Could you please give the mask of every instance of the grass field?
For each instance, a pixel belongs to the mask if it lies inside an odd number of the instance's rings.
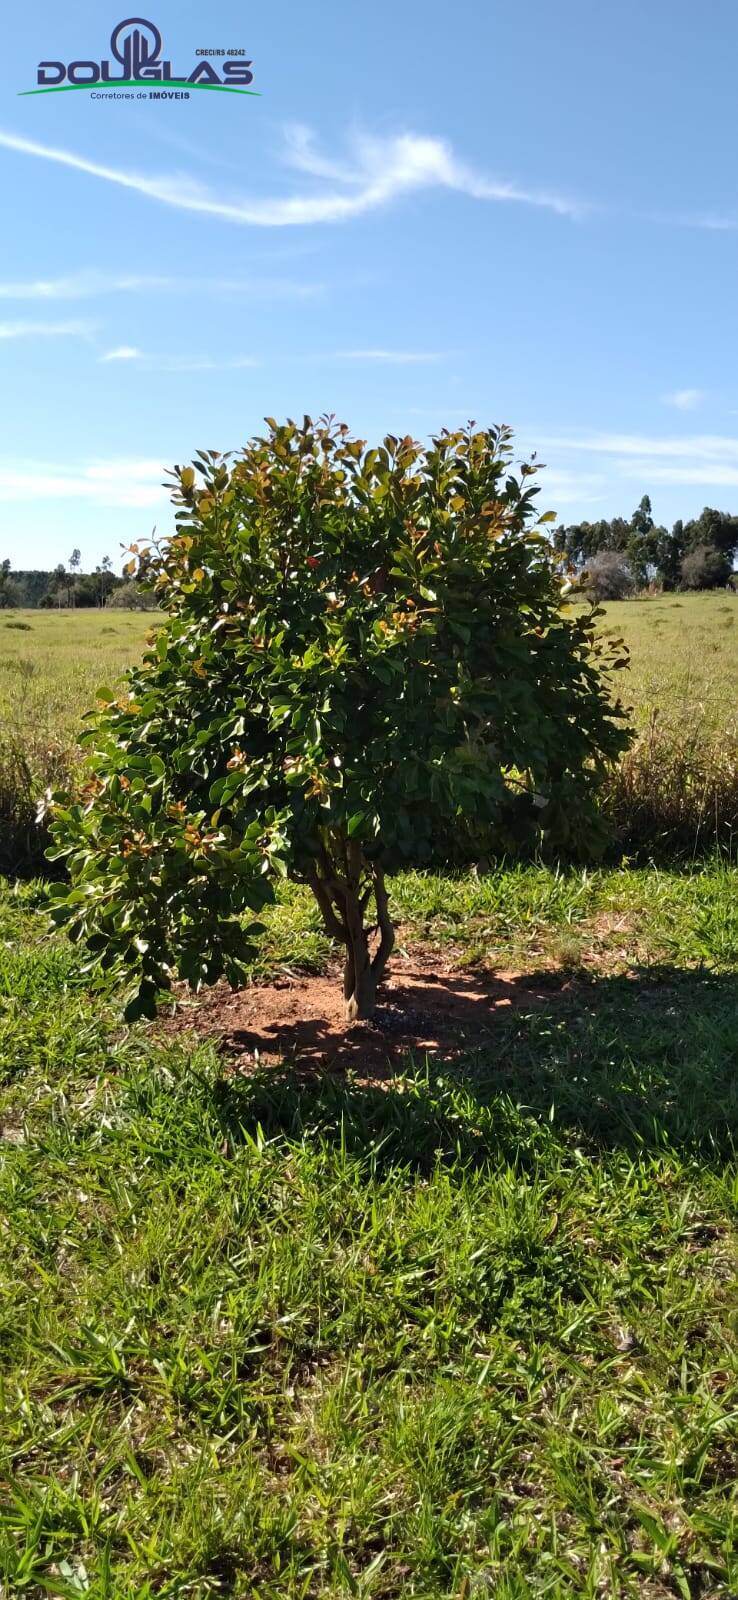
[[[677,865],[553,871],[540,866],[459,875],[408,873],[390,886],[401,950],[419,948],[453,969],[507,972],[510,1004],[495,1010],[488,1039],[463,1053],[406,1055],[393,1076],[237,1064],[212,1041],[152,1025],[123,1029],[116,991],[92,989],[76,949],[46,934],[42,883],[5,884],[0,907],[0,1596],[286,1600],[626,1597],[633,1600],[734,1600],[738,1590],[738,872],[727,853]],[[718,752],[735,750],[736,601],[727,596],[667,596],[607,609],[633,650],[629,700],[656,762],[681,749],[680,728]],[[0,700],[7,728],[34,750],[43,739],[67,748],[94,690],[139,654],[151,618],[113,613],[0,616]],[[293,973],[324,970],[331,952],[306,895],[286,886],[273,909],[253,979],[288,984]]]
[[[719,866],[697,873],[551,873],[536,867],[479,879],[408,875],[393,886],[402,939],[453,950],[456,958],[550,973],[546,1004],[500,1013],[492,1045],[460,1060],[409,1059],[388,1085],[283,1068],[236,1075],[212,1045],[158,1037],[155,1026],[122,1033],[114,1000],[90,996],[71,948],[42,938],[36,888],[7,892],[0,907],[2,1394],[0,1591],[9,1595],[206,1596],[549,1596],[718,1597],[738,1594],[738,1429],[736,1081],[738,873]],[[271,919],[260,975],[323,963],[326,947],[303,896],[287,890]]]
[[[738,595],[728,593],[704,594],[667,594],[606,605],[606,627],[614,626],[623,634],[631,652],[631,667],[626,679],[628,699],[632,704],[636,726],[644,727],[655,709],[674,724],[699,722],[701,727],[735,743],[738,738]]]
[[[738,826],[738,595],[718,593],[705,595],[662,595],[607,606],[601,625],[603,632],[623,634],[632,654],[630,670],[618,678],[618,689],[630,711],[638,741],[609,782],[605,803],[611,819],[614,854],[668,860],[678,853],[687,858],[717,848],[733,856]],[[113,610],[100,612],[0,612],[0,825],[0,869],[37,870],[46,842],[34,825],[37,798],[46,788],[64,787],[77,759],[76,742],[85,712],[93,705],[96,687],[118,680],[125,666],[139,658],[155,618]]]
[[[95,690],[105,682],[119,679],[126,667],[140,658],[151,623],[151,614],[111,610],[69,611],[65,610],[25,611],[0,612],[0,727],[32,745],[38,742],[73,744],[79,734],[82,716],[94,703]]]
[[[698,719],[705,728],[738,737],[738,596],[725,593],[698,595],[664,595],[606,605],[602,628],[622,633],[631,651],[631,669],[623,681],[623,695],[633,706],[635,725],[645,726],[654,708],[678,721]],[[139,658],[152,623],[152,615],[119,611],[64,611],[0,611],[0,727],[10,727],[24,737],[74,740],[83,712],[92,706],[96,687],[118,677],[125,667]]]

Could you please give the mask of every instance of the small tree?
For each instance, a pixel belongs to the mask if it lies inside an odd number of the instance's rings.
[[[16,599],[11,578],[11,561],[6,557],[0,564],[0,609],[6,609],[14,607],[16,603]]]
[[[106,603],[107,609],[121,609],[137,611],[156,611],[158,608],[156,599],[150,589],[143,587],[130,578],[122,580],[114,580],[115,586],[112,590]]]
[[[97,582],[97,591],[100,607],[104,607],[114,585],[114,579],[111,558],[107,555],[102,558],[102,562],[94,568]]]
[[[674,524],[670,533],[664,528],[657,530],[658,538],[655,561],[658,576],[665,590],[673,590],[679,582],[681,566],[685,551],[684,528],[682,520],[678,519]]]
[[[685,590],[700,590],[724,587],[729,581],[732,569],[730,559],[718,549],[710,545],[700,545],[687,552],[681,564],[681,588]]]
[[[62,596],[64,592],[68,592],[68,578],[65,567],[63,563],[59,563],[51,574],[49,586],[49,594],[56,597],[58,609],[61,609],[62,603]]]
[[[585,576],[586,587],[596,601],[617,600],[625,598],[632,593],[635,585],[632,571],[625,557],[617,552],[603,550],[591,558],[586,567]]]
[[[74,606],[74,581],[79,575],[81,564],[81,551],[76,547],[72,552],[69,560],[70,578],[71,580],[68,586],[68,605]]]
[[[596,786],[628,740],[600,667],[624,665],[621,640],[610,649],[596,642],[590,616],[561,611],[561,586],[536,512],[530,465],[511,475],[509,430],[443,432],[426,450],[406,436],[369,449],[328,418],[301,426],[274,422],[234,460],[208,450],[174,473],[178,532],[130,561],[151,582],[168,615],[142,665],[130,673],[126,693],[99,692],[104,707],[87,737],[90,779],[81,801],[56,805],[54,857],[69,861],[72,892],[61,886],[55,916],[108,967],[121,966],[139,985],[126,1015],[153,1014],[157,993],[178,976],[197,988],[224,975],[236,985],[252,956],[273,874],[288,874],[310,885],[327,931],[344,949],[344,992],[348,1020],[369,1017],[394,941],[385,874],[404,863],[429,860],[434,841],[469,823],[516,838],[537,817],[539,835],[572,840],[591,824]]]

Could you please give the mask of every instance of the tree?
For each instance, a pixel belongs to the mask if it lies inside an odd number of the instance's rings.
[[[75,547],[69,559],[69,563],[70,575],[73,581],[77,577],[81,564],[81,554],[79,549]],[[68,587],[68,603],[71,607],[74,603],[74,582],[71,581]]]
[[[579,570],[588,566],[593,556],[605,551],[625,553],[637,585],[643,586],[652,574],[658,577],[665,589],[674,589],[679,583],[683,559],[688,551],[706,547],[713,547],[732,563],[738,553],[738,516],[705,507],[699,517],[685,524],[677,519],[671,531],[654,525],[650,498],[645,495],[627,523],[623,518],[556,527],[553,541],[555,549],[566,555]]]
[[[389,436],[373,450],[330,419],[274,423],[235,460],[208,450],[174,473],[177,534],[142,552],[132,545],[129,570],[143,570],[168,615],[141,667],[130,672],[126,694],[101,691],[103,707],[88,737],[88,784],[83,800],[56,807],[53,856],[68,861],[73,891],[61,886],[55,916],[109,968],[122,967],[139,985],[126,1015],[154,1014],[157,993],[179,976],[196,988],[220,978],[241,982],[261,931],[257,917],[280,873],[309,884],[328,933],[343,947],[346,1018],[368,1018],[395,939],[385,875],[405,863],[429,860],[434,841],[468,823],[519,836],[535,819],[539,836],[577,840],[593,821],[598,783],[628,742],[622,709],[601,669],[625,665],[622,642],[597,643],[589,615],[561,609],[561,588],[537,514],[530,465],[512,476],[510,430],[444,432],[427,447]]]
[[[651,502],[649,495],[644,495],[631,518],[630,531],[626,547],[628,561],[636,586],[643,589],[648,581],[650,572],[656,565],[660,537],[664,530],[656,530],[653,519]]]
[[[691,550],[706,546],[712,546],[722,554],[731,566],[738,551],[738,517],[705,506],[699,518],[688,522],[684,529],[684,538],[686,550]]]
[[[634,589],[634,576],[625,557],[615,551],[600,551],[587,564],[585,575],[587,589],[596,601],[615,600],[626,598]]]
[[[106,555],[102,559],[102,563],[96,566],[95,573],[98,581],[97,586],[100,607],[104,607],[114,585],[114,579],[112,571],[112,563],[110,557]]]
[[[718,549],[711,545],[701,545],[689,550],[682,561],[681,570],[681,588],[687,590],[711,589],[725,586],[729,582],[732,568],[729,559]]]
[[[656,573],[666,590],[673,590],[679,582],[682,561],[685,553],[684,528],[683,523],[679,518],[674,524],[670,534],[664,527],[657,530],[658,536],[655,554]]]
[[[49,590],[50,595],[56,595],[57,601],[57,606],[61,609],[62,601],[62,592],[66,590],[68,599],[69,597],[68,576],[63,563],[59,563],[51,575]]]
[[[578,568],[585,567],[591,558],[603,551],[612,551],[624,554],[629,550],[634,539],[641,539],[638,528],[634,534],[633,522],[620,517],[616,517],[609,521],[602,519],[594,523],[585,522],[557,528],[554,535],[554,548],[567,555],[572,564]],[[644,497],[639,511],[646,505],[650,508],[648,497]],[[640,549],[636,544],[636,555]]]
[[[107,608],[132,610],[137,611],[154,611],[158,609],[156,599],[148,588],[144,587],[130,579],[124,580],[115,580],[115,587],[107,601]]]
[[[650,533],[654,526],[651,501],[649,495],[644,495],[638,505],[631,518],[631,530],[645,539]]]
[[[11,571],[11,561],[6,557],[0,564],[0,609],[8,609],[16,604],[15,596],[10,575]]]

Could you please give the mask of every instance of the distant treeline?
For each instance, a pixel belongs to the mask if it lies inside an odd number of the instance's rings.
[[[707,589],[725,586],[732,580],[738,548],[738,516],[706,506],[698,518],[675,521],[671,530],[654,522],[650,498],[645,495],[629,519],[621,517],[558,526],[553,533],[554,548],[565,555],[580,573],[588,572],[603,598],[615,598],[654,583],[665,589]],[[138,609],[155,609],[152,595],[129,578],[115,574],[108,556],[90,573],[82,573],[80,552],[75,548],[67,564],[60,563],[52,570],[12,570],[9,559],[0,563],[0,608],[102,607],[110,604]]]
[[[79,551],[74,551],[67,566],[61,563],[54,569],[13,570],[8,559],[0,562],[0,609],[17,608],[90,608],[110,605],[135,609],[152,609],[155,603],[151,596],[130,579],[115,574],[107,557],[90,573],[82,572]]]
[[[738,548],[738,516],[706,507],[698,518],[687,521],[677,520],[670,529],[654,523],[650,498],[645,495],[628,521],[622,517],[557,527],[554,534],[555,547],[566,554],[577,569],[583,571],[604,556],[617,557],[632,586],[641,589],[651,582],[658,582],[664,589],[721,587],[730,581]]]

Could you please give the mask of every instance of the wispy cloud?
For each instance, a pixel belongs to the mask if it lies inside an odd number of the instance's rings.
[[[672,217],[658,218],[657,220],[669,222],[683,227],[712,232],[732,232],[738,230],[738,217],[716,213],[697,213]]]
[[[133,346],[120,346],[102,354],[99,359],[101,363],[119,362],[136,362],[146,370],[177,373],[231,370],[257,367],[260,363],[253,357],[240,357],[226,358],[222,360],[207,358],[172,357],[145,352]]]
[[[706,398],[705,391],[697,388],[684,388],[672,392],[663,396],[663,403],[681,411],[690,411],[698,408]]]
[[[288,164],[310,178],[320,180],[324,187],[289,196],[225,198],[187,175],[150,175],[112,166],[59,147],[48,145],[8,132],[0,132],[0,146],[17,153],[49,161],[136,192],[165,205],[238,223],[262,227],[277,227],[336,222],[367,213],[413,191],[445,188],[477,200],[524,204],[545,209],[565,217],[579,217],[585,208],[580,202],[547,190],[501,181],[478,173],[457,159],[450,145],[442,139],[408,133],[390,138],[356,138],[348,161],[342,163],[320,154],[309,131],[301,128],[289,131],[285,155]]]
[[[8,340],[22,338],[46,338],[74,336],[88,338],[92,331],[91,325],[87,322],[75,321],[51,323],[24,321],[0,322],[0,340]]]
[[[135,347],[131,346],[121,346],[104,353],[99,359],[105,363],[110,362],[134,360],[140,359],[142,352]]]
[[[607,482],[603,474],[580,472],[564,469],[552,469],[546,468],[535,482],[540,490],[539,500],[541,509],[550,505],[555,509],[564,504],[576,504],[593,503],[600,499]]]
[[[337,358],[345,360],[363,361],[399,365],[410,365],[436,362],[443,358],[442,352],[424,352],[396,351],[385,349],[360,349],[336,352]]]
[[[0,300],[19,300],[39,302],[73,301],[122,293],[209,293],[223,295],[303,299],[321,294],[325,288],[324,283],[285,278],[245,278],[228,277],[211,279],[150,274],[108,274],[90,269],[82,269],[77,272],[51,279],[31,279],[24,281],[0,281]]]
[[[710,460],[738,459],[738,437],[726,435],[692,434],[658,436],[604,433],[538,436],[539,447],[547,449],[562,449],[625,457],[648,456],[653,458],[670,457],[683,459],[690,456]]]
[[[630,461],[620,466],[625,476],[658,483],[675,485],[738,486],[738,462],[734,465],[697,458],[688,465],[669,464],[644,458],[637,463]]]
[[[31,279],[23,281],[0,281],[0,300],[27,300],[41,302],[52,302],[84,299],[123,290],[150,289],[171,289],[177,280],[164,277],[133,275],[108,275],[94,270],[82,269],[80,271],[51,279]]]
[[[148,364],[152,369],[176,373],[234,370],[253,369],[260,367],[260,362],[254,357],[237,357],[222,359],[191,359],[186,357],[160,358],[152,355]]]
[[[168,498],[167,490],[162,485],[163,468],[159,461],[120,459],[95,461],[70,467],[53,463],[32,461],[18,463],[0,462],[0,501],[79,500],[106,508],[124,508],[143,509],[166,505]]]
[[[648,483],[721,487],[738,485],[738,437],[727,435],[693,434],[657,436],[609,433],[538,437],[539,446],[549,452],[563,451],[598,456],[622,477]]]

